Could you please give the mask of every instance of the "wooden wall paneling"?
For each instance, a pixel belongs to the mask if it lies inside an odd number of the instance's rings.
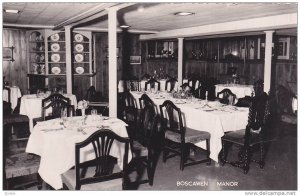
[[[74,76],[74,81],[73,94],[75,94],[77,98],[77,100],[85,99],[86,94],[88,89],[90,86],[90,78],[86,76]]]
[[[66,76],[51,76],[53,77],[48,77],[48,82],[49,80],[48,87],[48,88],[52,90],[52,89],[56,88],[60,88],[61,89],[65,92],[67,92],[66,89]]]
[[[15,61],[11,62],[12,61],[3,61],[3,76],[5,76],[10,85],[14,85],[19,86],[20,89],[23,94],[27,92],[28,88],[27,75],[27,66],[26,61],[27,57],[26,38],[26,31],[24,30],[10,29],[3,29],[3,47],[9,47],[13,46],[14,47],[13,56]]]

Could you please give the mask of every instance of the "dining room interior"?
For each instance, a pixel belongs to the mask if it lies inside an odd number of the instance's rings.
[[[297,122],[297,77],[298,41],[297,32],[298,4],[294,2],[213,2],[182,2],[178,3],[158,2],[87,2],[2,2],[2,46],[3,124],[2,139],[3,179],[2,190],[86,190],[101,191],[124,190],[153,191],[170,190],[229,191],[281,190],[298,191]]]

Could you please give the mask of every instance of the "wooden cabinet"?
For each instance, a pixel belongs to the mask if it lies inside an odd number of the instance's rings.
[[[46,54],[47,58],[46,75],[51,76],[51,75],[55,75],[66,74],[66,49],[65,51],[66,45],[65,40],[65,36],[64,32],[54,31],[50,31],[46,30]]]
[[[147,43],[147,58],[149,59],[154,58],[152,59],[169,58],[177,58],[178,56],[178,43],[174,41],[150,41],[148,42]]]
[[[28,49],[27,51],[29,52],[28,57],[28,73],[33,74],[41,75],[45,75],[45,63],[46,65],[45,56],[45,42],[44,38],[45,36],[44,31],[31,31],[27,33],[28,37],[28,42],[27,47],[28,45]]]
[[[73,53],[73,71],[75,75],[93,75],[95,71],[94,69],[93,62],[93,53],[92,40],[92,36],[91,32],[78,31],[74,31],[72,35],[73,37],[72,49]]]
[[[93,50],[92,33],[85,31],[73,31],[71,37],[71,43],[66,43],[65,31],[55,31],[47,29],[43,30],[27,31],[28,43],[28,67],[29,87],[33,93],[38,88],[44,88],[48,85],[50,89],[58,85],[55,81],[59,80],[59,87],[66,88],[66,70],[67,65],[66,58],[71,56],[72,60],[72,72],[73,76],[92,76],[96,73],[93,64]],[[70,44],[71,50],[71,54],[66,53],[66,48],[67,44]],[[46,81],[37,86],[34,81],[41,81]],[[38,76],[41,79],[37,80]],[[56,77],[53,80],[52,77]]]

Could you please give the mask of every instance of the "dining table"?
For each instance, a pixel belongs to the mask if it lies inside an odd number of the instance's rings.
[[[33,128],[33,120],[34,118],[38,118],[42,116],[42,100],[46,98],[50,95],[44,94],[27,94],[29,95],[24,95],[21,97],[20,110],[20,114],[28,116],[29,120],[29,124],[30,130],[31,132]],[[71,94],[63,94],[63,96],[69,98],[70,100],[71,105],[73,105],[75,110],[77,107],[77,99],[75,95]],[[51,112],[51,108],[49,108],[46,112],[46,113],[50,113]]]
[[[249,108],[237,107],[232,105],[228,105],[222,104],[217,101],[210,101],[193,98],[189,99],[183,99],[173,98],[172,94],[164,92],[158,93],[145,92],[131,91],[131,93],[135,99],[138,104],[139,102],[139,98],[145,93],[151,98],[156,106],[156,110],[159,114],[159,105],[162,105],[165,100],[171,100],[177,107],[181,109],[184,126],[195,130],[208,132],[211,134],[210,145],[210,158],[216,162],[218,162],[218,155],[222,148],[221,137],[227,132],[240,130],[245,128],[247,124],[248,118]],[[194,144],[206,150],[206,145],[205,140],[201,142]]]
[[[98,130],[105,129],[109,129],[121,137],[128,137],[126,129],[127,124],[118,118],[106,117],[99,115],[88,115],[86,116],[80,116],[68,117],[64,119],[59,118],[40,122],[37,123],[34,127],[29,138],[26,148],[26,152],[35,154],[40,156],[41,158],[38,172],[43,180],[55,189],[61,189],[63,186],[62,177],[61,175],[70,169],[75,165],[75,144],[83,141],[89,137],[92,134]],[[125,144],[115,141],[111,148],[110,155],[116,157],[118,166],[122,169],[123,167],[123,158],[125,151]],[[81,153],[83,153],[82,159],[79,161],[87,161],[95,158],[95,153],[91,144],[82,149]],[[131,150],[128,154],[128,162],[130,162],[132,158]]]
[[[10,97],[8,97],[8,90],[4,89],[3,90],[3,100],[7,102],[9,102],[10,99],[10,101],[12,110],[14,110],[16,107],[18,103],[18,100],[22,95],[19,87],[15,86],[5,86],[8,87],[10,90]]]
[[[251,96],[254,91],[254,89],[253,85],[249,85],[235,84],[219,84],[215,85],[216,89],[215,88],[216,94],[226,88],[230,90],[231,90],[232,93],[236,95],[237,99],[242,98],[246,96]]]

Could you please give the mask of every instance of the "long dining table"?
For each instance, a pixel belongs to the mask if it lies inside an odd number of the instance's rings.
[[[109,129],[122,137],[128,137],[126,129],[127,124],[120,119],[104,117],[97,115],[89,115],[85,117],[81,116],[68,117],[68,118],[64,120],[59,118],[41,122],[38,122],[32,131],[27,144],[26,152],[35,154],[41,157],[38,173],[44,181],[50,185],[55,189],[61,189],[63,185],[61,174],[62,174],[72,168],[75,164],[75,144],[83,141],[96,131],[103,128]],[[123,159],[125,148],[124,144],[114,142],[111,148],[110,154],[118,159],[118,164],[122,169],[123,165]],[[95,156],[92,145],[88,145],[83,150],[84,155],[82,161],[90,160],[95,158]],[[128,163],[132,158],[132,154],[131,151],[128,155]]]
[[[224,105],[218,102],[214,101],[209,101],[197,99],[176,99],[172,97],[170,93],[161,93],[157,94],[146,92],[147,94],[153,101],[157,107],[157,111],[159,112],[159,107],[166,99],[173,101],[177,107],[181,109],[184,125],[189,128],[196,130],[209,132],[211,134],[210,145],[211,150],[210,157],[214,161],[218,162],[218,155],[222,148],[221,139],[225,132],[231,131],[235,131],[240,130],[245,128],[247,124],[249,109],[247,108],[237,107],[229,105]],[[144,92],[131,91],[131,93],[135,99],[138,104],[140,98]],[[206,150],[206,146],[205,142],[200,142],[194,145],[201,147]],[[136,105],[140,108],[139,104]]]

